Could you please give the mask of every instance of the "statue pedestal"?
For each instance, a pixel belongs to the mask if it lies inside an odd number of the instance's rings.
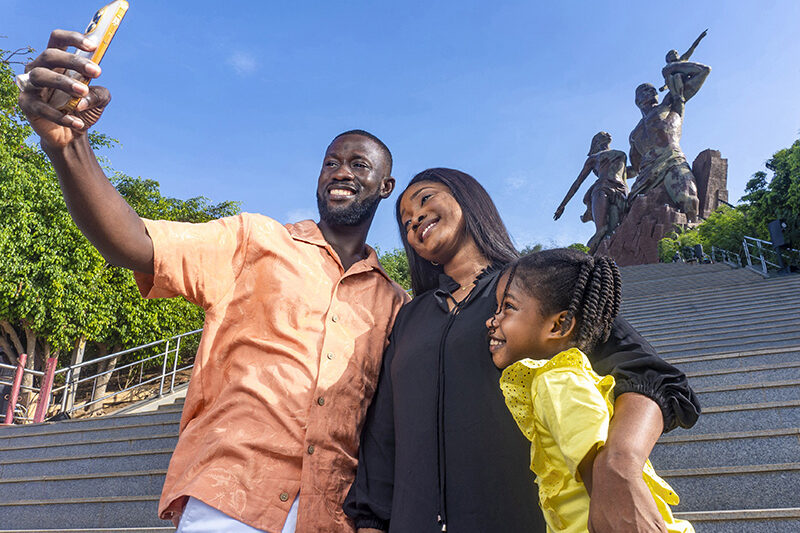
[[[646,194],[637,196],[627,214],[612,236],[602,240],[594,254],[611,256],[620,266],[659,263],[658,242],[672,232],[675,225],[685,225],[687,221],[686,215],[673,208],[665,188],[661,186]]]

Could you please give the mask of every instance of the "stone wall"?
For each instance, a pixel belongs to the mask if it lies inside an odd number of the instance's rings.
[[[721,157],[721,153],[717,150],[707,149],[700,153],[692,164],[692,169],[697,185],[699,202],[699,216],[706,219],[714,210],[720,206],[720,200],[728,202],[727,181],[727,159]]]
[[[603,240],[599,245],[595,255],[606,255],[612,257],[619,266],[626,266],[655,263],[659,263],[658,246],[658,241],[673,231],[675,225],[683,226],[687,223],[686,215],[678,211],[672,206],[666,190],[661,186],[644,195],[639,195],[634,201],[624,219],[613,235]]]

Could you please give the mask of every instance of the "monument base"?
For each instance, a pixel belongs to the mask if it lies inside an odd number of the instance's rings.
[[[675,225],[683,226],[687,224],[687,218],[685,214],[678,211],[671,205],[671,201],[665,188],[661,186],[644,195],[637,196],[623,220],[612,235],[602,240],[592,255],[606,255],[612,257],[619,266],[659,263],[658,242],[672,232]]]

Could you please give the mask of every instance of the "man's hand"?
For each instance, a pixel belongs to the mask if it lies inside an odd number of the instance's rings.
[[[63,74],[68,69],[74,70],[89,78],[95,78],[100,75],[100,67],[87,59],[65,51],[71,46],[86,51],[92,51],[96,47],[86,42],[82,33],[57,29],[51,33],[47,48],[39,56],[26,66],[25,71],[29,77],[25,89],[19,94],[19,103],[34,130],[41,138],[43,146],[54,148],[63,148],[85,133],[87,129],[96,123],[110,99],[110,93],[104,87],[89,87]],[[73,114],[65,114],[46,103],[51,94],[56,89],[82,99]]]
[[[611,452],[606,448],[602,448],[596,456],[592,472],[592,485],[588,528],[590,533],[666,533],[667,529],[654,501],[653,497],[643,479],[642,472],[643,464],[637,460],[628,456]]]
[[[565,207],[562,205],[560,205],[555,212],[554,216],[554,220],[558,220],[561,216],[563,214]]]

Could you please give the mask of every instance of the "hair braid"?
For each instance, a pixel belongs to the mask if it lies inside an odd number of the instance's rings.
[[[583,300],[585,291],[589,280],[589,276],[594,266],[594,261],[592,257],[588,255],[587,261],[582,264],[574,287],[569,305],[567,309],[567,313],[562,328],[562,332],[567,329],[580,310],[580,306]]]
[[[601,291],[603,286],[602,281],[602,268],[598,261],[595,261],[590,276],[590,281],[584,296],[582,317],[576,343],[582,350],[587,351],[594,343],[597,333],[595,329],[598,323],[599,316],[602,311]]]
[[[585,352],[590,353],[599,341],[607,341],[614,320],[619,312],[621,303],[621,277],[618,267],[610,257],[592,257],[572,249],[553,249],[530,254],[515,262],[514,279],[539,301],[543,315],[566,311],[562,334],[575,322],[570,342]]]

